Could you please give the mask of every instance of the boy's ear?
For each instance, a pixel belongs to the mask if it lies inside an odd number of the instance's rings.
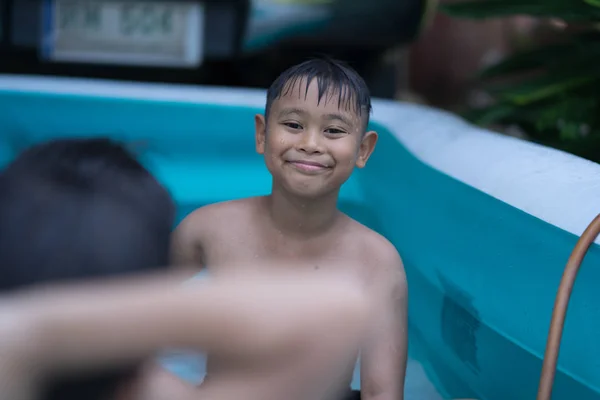
[[[260,114],[255,114],[255,132],[256,152],[259,154],[264,154],[265,149],[266,131],[266,121],[264,115]]]
[[[374,131],[367,131],[363,137],[359,148],[358,157],[355,165],[359,168],[363,168],[366,164],[371,155],[375,148],[378,138],[378,134]]]

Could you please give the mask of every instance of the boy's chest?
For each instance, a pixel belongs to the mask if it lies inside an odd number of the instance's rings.
[[[263,237],[256,235],[249,235],[239,238],[232,237],[228,242],[220,241],[220,245],[207,246],[205,257],[208,268],[220,266],[236,266],[258,265],[275,266],[280,262],[285,262],[292,266],[300,266],[317,270],[339,265],[357,264],[360,259],[356,246],[350,246],[340,240],[314,240],[296,241],[283,238]]]

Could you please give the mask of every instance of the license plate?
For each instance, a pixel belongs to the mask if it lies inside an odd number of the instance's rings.
[[[43,17],[42,58],[53,61],[149,66],[180,67],[187,68],[199,66],[202,62],[204,42],[204,6],[196,2],[105,0],[46,0],[43,4]]]

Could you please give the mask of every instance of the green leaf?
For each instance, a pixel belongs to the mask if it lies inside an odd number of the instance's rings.
[[[521,72],[539,68],[554,62],[559,58],[568,55],[572,50],[572,44],[555,44],[532,50],[515,54],[503,60],[496,64],[490,66],[480,72],[480,78],[492,78],[511,73]]]
[[[580,127],[579,125],[575,123],[570,122],[565,124],[559,128],[559,137],[564,140],[576,140],[581,136],[580,133]]]
[[[550,97],[562,94],[567,91],[584,85],[598,78],[591,76],[580,76],[576,77],[566,78],[561,80],[545,79],[533,80],[524,85],[502,93],[502,98],[515,104],[520,105],[524,105]]]
[[[586,3],[581,0],[524,0],[520,1],[516,0],[469,0],[460,2],[442,5],[439,7],[441,11],[451,16],[474,19],[498,18],[519,15],[528,15],[537,17],[554,18],[559,18],[569,22],[580,21],[588,21],[600,18],[600,10],[596,7]]]
[[[497,104],[488,107],[470,110],[462,115],[466,119],[477,125],[484,126],[489,126],[489,125],[501,122],[515,113],[516,110],[514,106],[509,104]]]
[[[600,80],[600,70],[595,63],[590,63],[586,64],[565,65],[564,68],[550,69],[534,77],[528,79],[501,85],[497,84],[487,85],[487,89],[493,95],[503,101],[518,105],[522,105],[546,99],[550,97],[564,95],[571,90],[584,88],[591,84],[595,88]]]
[[[600,0],[584,0],[584,2],[592,6],[596,7],[600,7]]]
[[[485,69],[480,72],[480,78],[487,79],[509,74],[527,72],[542,68],[556,70],[571,69],[577,66],[587,64],[592,64],[596,65],[600,64],[600,38],[597,34],[592,35],[587,34],[572,37],[568,42],[556,43],[547,45],[516,53]]]

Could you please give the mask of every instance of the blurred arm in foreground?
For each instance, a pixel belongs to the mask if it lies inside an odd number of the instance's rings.
[[[187,285],[180,285],[181,277],[166,277],[28,290],[0,298],[0,390],[2,397],[17,400],[49,399],[48,388],[58,381],[84,377],[88,375],[132,368],[136,370],[160,350],[172,346],[192,348],[232,357],[249,366],[246,373],[225,376],[205,390],[184,386],[163,386],[143,381],[144,374],[134,373],[110,400],[249,399],[263,400],[333,398],[345,387],[333,374],[358,345],[363,336],[368,310],[367,300],[358,284],[337,274],[316,276],[283,274],[275,276],[268,277],[257,274],[217,277]]]

